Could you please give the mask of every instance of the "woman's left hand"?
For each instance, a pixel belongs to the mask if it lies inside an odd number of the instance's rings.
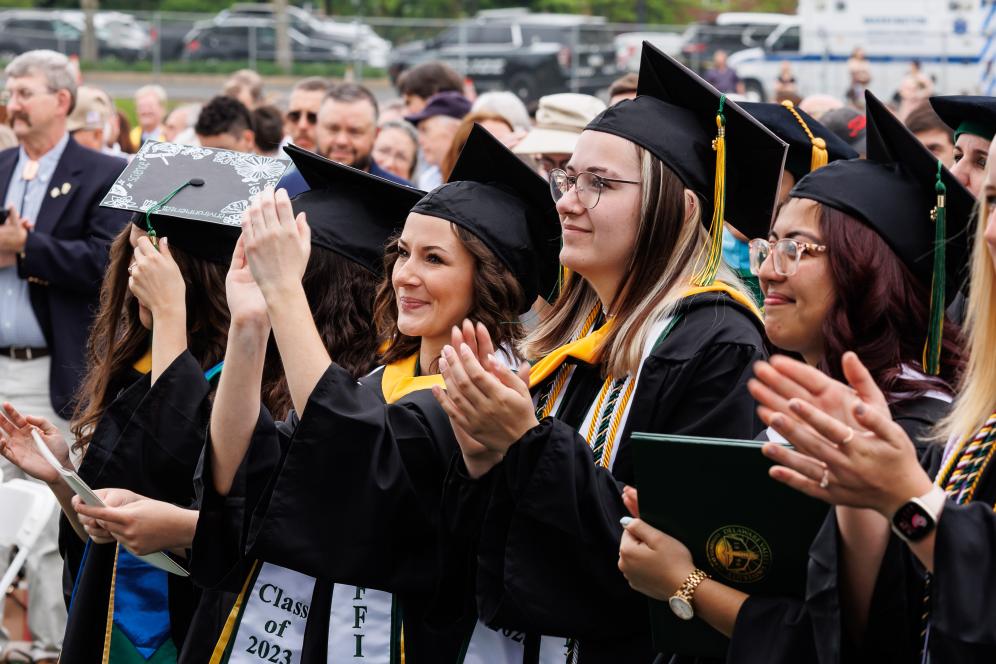
[[[903,429],[886,414],[859,401],[852,407],[852,417],[863,430],[857,432],[849,425],[825,413],[804,400],[793,398],[788,402],[794,418],[780,413],[773,416],[771,425],[797,448],[798,453],[778,444],[766,443],[762,452],[777,464],[769,471],[773,478],[811,496],[836,505],[874,509],[890,520],[898,508],[912,498],[923,495],[931,489],[932,482],[917,460],[915,448]]]
[[[690,552],[686,546],[676,539],[660,531],[641,520],[624,517],[624,529],[620,545],[618,567],[634,590],[658,600],[666,600],[675,593],[689,575],[696,569]]]
[[[275,192],[270,187],[259,193],[243,216],[242,223],[245,251],[253,277],[269,303],[272,298],[283,298],[291,289],[299,289],[310,257],[310,230],[303,212],[295,216],[287,191],[281,188]]]
[[[128,286],[137,299],[151,311],[154,320],[172,316],[185,316],[186,309],[185,294],[185,282],[179,268],[170,253],[168,239],[164,236],[158,240],[158,251],[147,236],[141,236],[137,242],[129,270]]]
[[[454,342],[459,332],[463,339],[458,345],[444,347],[439,363],[440,370],[446,385],[446,390],[433,390],[435,396],[452,421],[477,442],[494,452],[503,454],[528,431],[538,425],[528,385],[529,366],[524,362],[518,373],[512,372],[491,353],[479,360],[475,353],[492,347],[490,337],[481,325],[471,333],[473,340],[466,339],[466,331],[454,330]]]
[[[197,513],[174,505],[133,494],[134,498],[115,507],[92,507],[80,502],[74,502],[74,507],[80,516],[91,518],[117,541],[136,555],[144,555],[163,550],[189,547],[193,540]]]

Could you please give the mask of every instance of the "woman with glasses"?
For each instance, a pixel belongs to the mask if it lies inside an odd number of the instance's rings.
[[[803,178],[792,190],[788,202],[781,207],[767,238],[750,241],[751,268],[759,277],[765,296],[765,329],[774,347],[798,356],[825,375],[844,381],[843,354],[852,350],[868,368],[868,379],[884,396],[883,402],[924,455],[932,439],[932,429],[948,412],[957,375],[964,362],[957,327],[945,320],[931,321],[932,305],[943,309],[944,288],[937,292],[932,251],[936,223],[930,215],[939,191],[945,192],[944,222],[952,239],[945,249],[952,267],[965,264],[966,242],[955,229],[964,228],[972,207],[972,197],[888,111],[869,95],[869,160],[837,161]],[[918,592],[902,583],[902,567],[878,570],[888,541],[885,521],[872,512],[842,507],[812,543],[806,604],[785,598],[751,597],[731,588],[696,598],[708,623],[732,637],[727,662],[910,661],[895,654],[916,647],[914,633],[889,641],[874,636],[912,618],[872,604],[872,589],[877,597]],[[621,567],[633,584],[654,597],[666,591],[667,569],[690,556],[682,544],[642,522],[634,526],[655,544],[656,556],[622,544]],[[792,394],[790,386],[774,384],[758,395],[763,405]],[[755,372],[765,383],[784,359],[773,358],[771,366],[761,362]],[[827,574],[826,563],[835,559],[839,550],[848,564]],[[816,482],[828,482],[822,468],[810,461]],[[718,613],[708,605],[727,606],[726,620],[712,620]],[[777,426],[766,431],[768,439],[784,441]],[[927,334],[933,324],[941,324],[937,338]],[[955,291],[959,282],[952,278],[948,290]],[[627,499],[636,508],[635,491]]]
[[[786,146],[682,65],[645,44],[638,98],[614,105],[593,120],[579,138],[567,169],[551,171],[550,182],[562,226],[561,264],[570,272],[563,289],[548,315],[522,345],[523,354],[537,363],[516,376],[471,347],[488,346],[483,330],[444,349],[441,367],[447,391],[434,390],[456,427],[475,439],[461,441],[464,457],[451,474],[444,501],[451,530],[475,532],[477,604],[484,629],[516,629],[541,662],[650,662],[653,657],[646,598],[631,589],[617,569],[621,518],[628,515],[619,486],[634,483],[635,461],[629,439],[632,431],[752,438],[760,429],[746,385],[752,364],[765,356],[760,317],[744,287],[720,259],[722,221],[764,220],[741,228],[747,233],[768,230]],[[479,446],[500,455],[479,463]],[[694,570],[686,569],[672,591]],[[723,163],[727,141],[731,163]]]

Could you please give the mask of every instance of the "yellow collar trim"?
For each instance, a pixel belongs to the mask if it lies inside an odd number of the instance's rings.
[[[133,364],[133,368],[140,373],[147,374],[152,370],[152,353],[150,349],[147,353]]]
[[[530,373],[530,388],[534,387],[548,378],[570,357],[592,364],[603,341],[614,326],[614,319],[609,319],[600,328],[581,338],[556,349],[532,366]],[[682,293],[682,299],[709,292],[723,292],[753,313],[759,320],[763,320],[761,312],[752,300],[725,282],[717,281],[710,285],[704,286],[691,286]]]
[[[432,386],[437,385],[445,389],[445,385],[441,375],[437,374],[414,376],[419,356],[417,353],[408,358],[386,365],[383,374],[381,383],[383,395],[387,403],[393,403],[410,393],[421,390],[431,389]]]

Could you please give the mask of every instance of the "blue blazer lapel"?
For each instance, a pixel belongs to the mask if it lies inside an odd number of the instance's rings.
[[[35,224],[35,231],[50,233],[59,220],[72,199],[80,189],[80,177],[85,168],[83,163],[84,159],[83,148],[70,138],[52,176],[48,189],[44,194],[37,220],[32,220]],[[55,196],[51,194],[57,192]]]

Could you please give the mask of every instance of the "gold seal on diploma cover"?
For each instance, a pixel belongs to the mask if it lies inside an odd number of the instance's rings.
[[[728,525],[715,530],[708,539],[706,545],[707,560],[718,575],[739,583],[751,583],[759,581],[766,576],[771,567],[772,555],[770,547],[764,538],[751,529],[736,525]]]

